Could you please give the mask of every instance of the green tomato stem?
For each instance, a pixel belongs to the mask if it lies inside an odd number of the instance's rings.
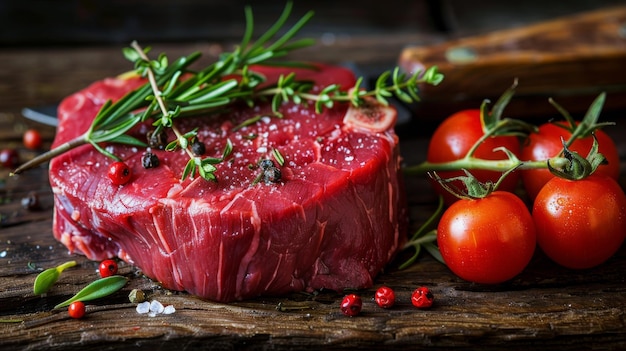
[[[458,160],[440,163],[434,163],[426,161],[420,164],[403,168],[406,175],[423,175],[433,171],[455,171],[464,169],[468,170],[477,169],[501,172],[505,172],[513,168],[517,168],[517,170],[540,169],[547,168],[547,160],[535,161],[521,161],[512,159],[498,160],[487,160],[469,156]],[[556,168],[560,168],[570,163],[568,160],[562,157],[556,157],[549,160],[551,165]]]

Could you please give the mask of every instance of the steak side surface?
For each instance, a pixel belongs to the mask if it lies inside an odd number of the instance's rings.
[[[95,261],[116,256],[140,268],[144,274],[171,290],[183,290],[206,299],[225,302],[255,297],[321,289],[368,288],[405,240],[406,208],[399,170],[400,162],[398,139],[391,124],[383,131],[367,128],[367,123],[353,123],[346,116],[355,112],[346,104],[338,104],[318,115],[312,106],[285,103],[281,106],[282,118],[273,117],[269,103],[260,102],[254,107],[236,106],[218,116],[181,118],[176,124],[183,133],[197,127],[199,139],[206,144],[207,156],[219,157],[228,139],[233,143],[233,154],[217,166],[217,183],[199,178],[180,180],[188,156],[181,151],[151,150],[160,158],[160,166],[144,170],[141,160],[144,149],[118,144],[106,145],[107,149],[120,157],[132,168],[133,178],[126,185],[114,186],[106,175],[112,161],[89,145],[81,146],[53,159],[50,164],[50,178],[55,200],[53,235],[72,252],[80,253]],[[144,83],[138,79],[112,78],[97,82],[65,99],[59,107],[59,125],[53,147],[83,134],[99,109],[107,99],[119,99],[124,93]],[[296,70],[298,79],[312,79],[320,87],[335,83],[348,90],[356,82],[353,73],[341,67],[321,66],[319,70]],[[255,181],[261,171],[259,160],[272,159],[275,148],[285,159],[279,182]],[[256,71],[264,73],[270,82],[286,71],[276,68],[255,67]],[[134,128],[133,134],[143,141],[151,126],[147,124]],[[371,119],[384,107],[370,105]],[[240,123],[259,116],[258,122],[242,127]],[[396,113],[388,107],[385,113]]]

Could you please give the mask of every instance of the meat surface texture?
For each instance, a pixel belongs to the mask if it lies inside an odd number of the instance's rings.
[[[108,167],[113,161],[86,144],[53,159],[50,164],[50,178],[55,200],[53,235],[71,251],[99,260],[116,256],[140,268],[145,275],[161,283],[164,288],[185,291],[202,298],[224,302],[303,291],[368,287],[404,242],[406,209],[401,178],[398,140],[391,124],[385,131],[371,130],[344,118],[352,107],[340,103],[318,115],[313,106],[285,103],[281,106],[282,118],[273,117],[269,103],[259,102],[255,107],[237,106],[219,116],[191,117],[179,120],[177,126],[183,132],[199,127],[198,138],[206,144],[206,156],[219,157],[228,139],[233,143],[233,152],[227,160],[217,165],[216,182],[197,178],[180,180],[188,156],[181,151],[152,150],[161,160],[157,168],[143,169],[141,159],[145,149],[119,144],[102,145],[129,165],[133,174],[131,182],[115,187],[107,177]],[[59,126],[53,147],[74,138],[86,131],[101,105],[109,99],[116,99],[144,82],[136,78],[110,78],[96,83],[62,101],[59,110]],[[321,66],[319,70],[296,70],[297,78],[313,80],[318,87],[336,83],[349,90],[356,80],[351,72],[341,67]],[[259,160],[274,160],[274,149],[284,157],[280,182],[255,182],[261,170]],[[286,72],[276,68],[254,67],[271,81]],[[133,135],[143,141],[151,126],[147,124],[135,127]],[[242,127],[241,122],[261,116],[255,123]],[[385,112],[395,114],[390,107]]]

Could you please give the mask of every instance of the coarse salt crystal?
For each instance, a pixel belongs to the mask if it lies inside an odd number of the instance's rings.
[[[175,313],[176,310],[175,310],[174,306],[170,305],[169,305],[165,307],[163,311],[163,314],[171,314]]]
[[[149,308],[150,312],[161,313],[163,313],[164,309],[164,306],[158,301],[157,300],[153,300],[150,304]]]
[[[146,301],[145,302],[139,303],[136,308],[137,313],[142,314],[148,313],[150,310],[150,302]]]
[[[155,317],[159,314],[172,314],[176,312],[175,308],[171,305],[165,306],[157,300],[153,300],[150,302],[146,301],[138,304],[135,310],[140,314],[148,314],[149,317]]]

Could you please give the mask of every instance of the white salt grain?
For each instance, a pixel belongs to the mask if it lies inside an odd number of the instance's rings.
[[[150,302],[146,301],[138,304],[136,309],[138,313],[143,314],[148,314],[149,317],[156,317],[157,314],[172,314],[176,312],[175,308],[171,305],[165,306],[157,300],[153,300]]]
[[[164,309],[164,307],[159,301],[155,300],[153,300],[150,304],[149,310],[151,311],[149,312],[162,313],[163,313]]]
[[[148,313],[150,310],[150,302],[146,301],[145,302],[139,303],[136,308],[137,313],[142,314]]]

